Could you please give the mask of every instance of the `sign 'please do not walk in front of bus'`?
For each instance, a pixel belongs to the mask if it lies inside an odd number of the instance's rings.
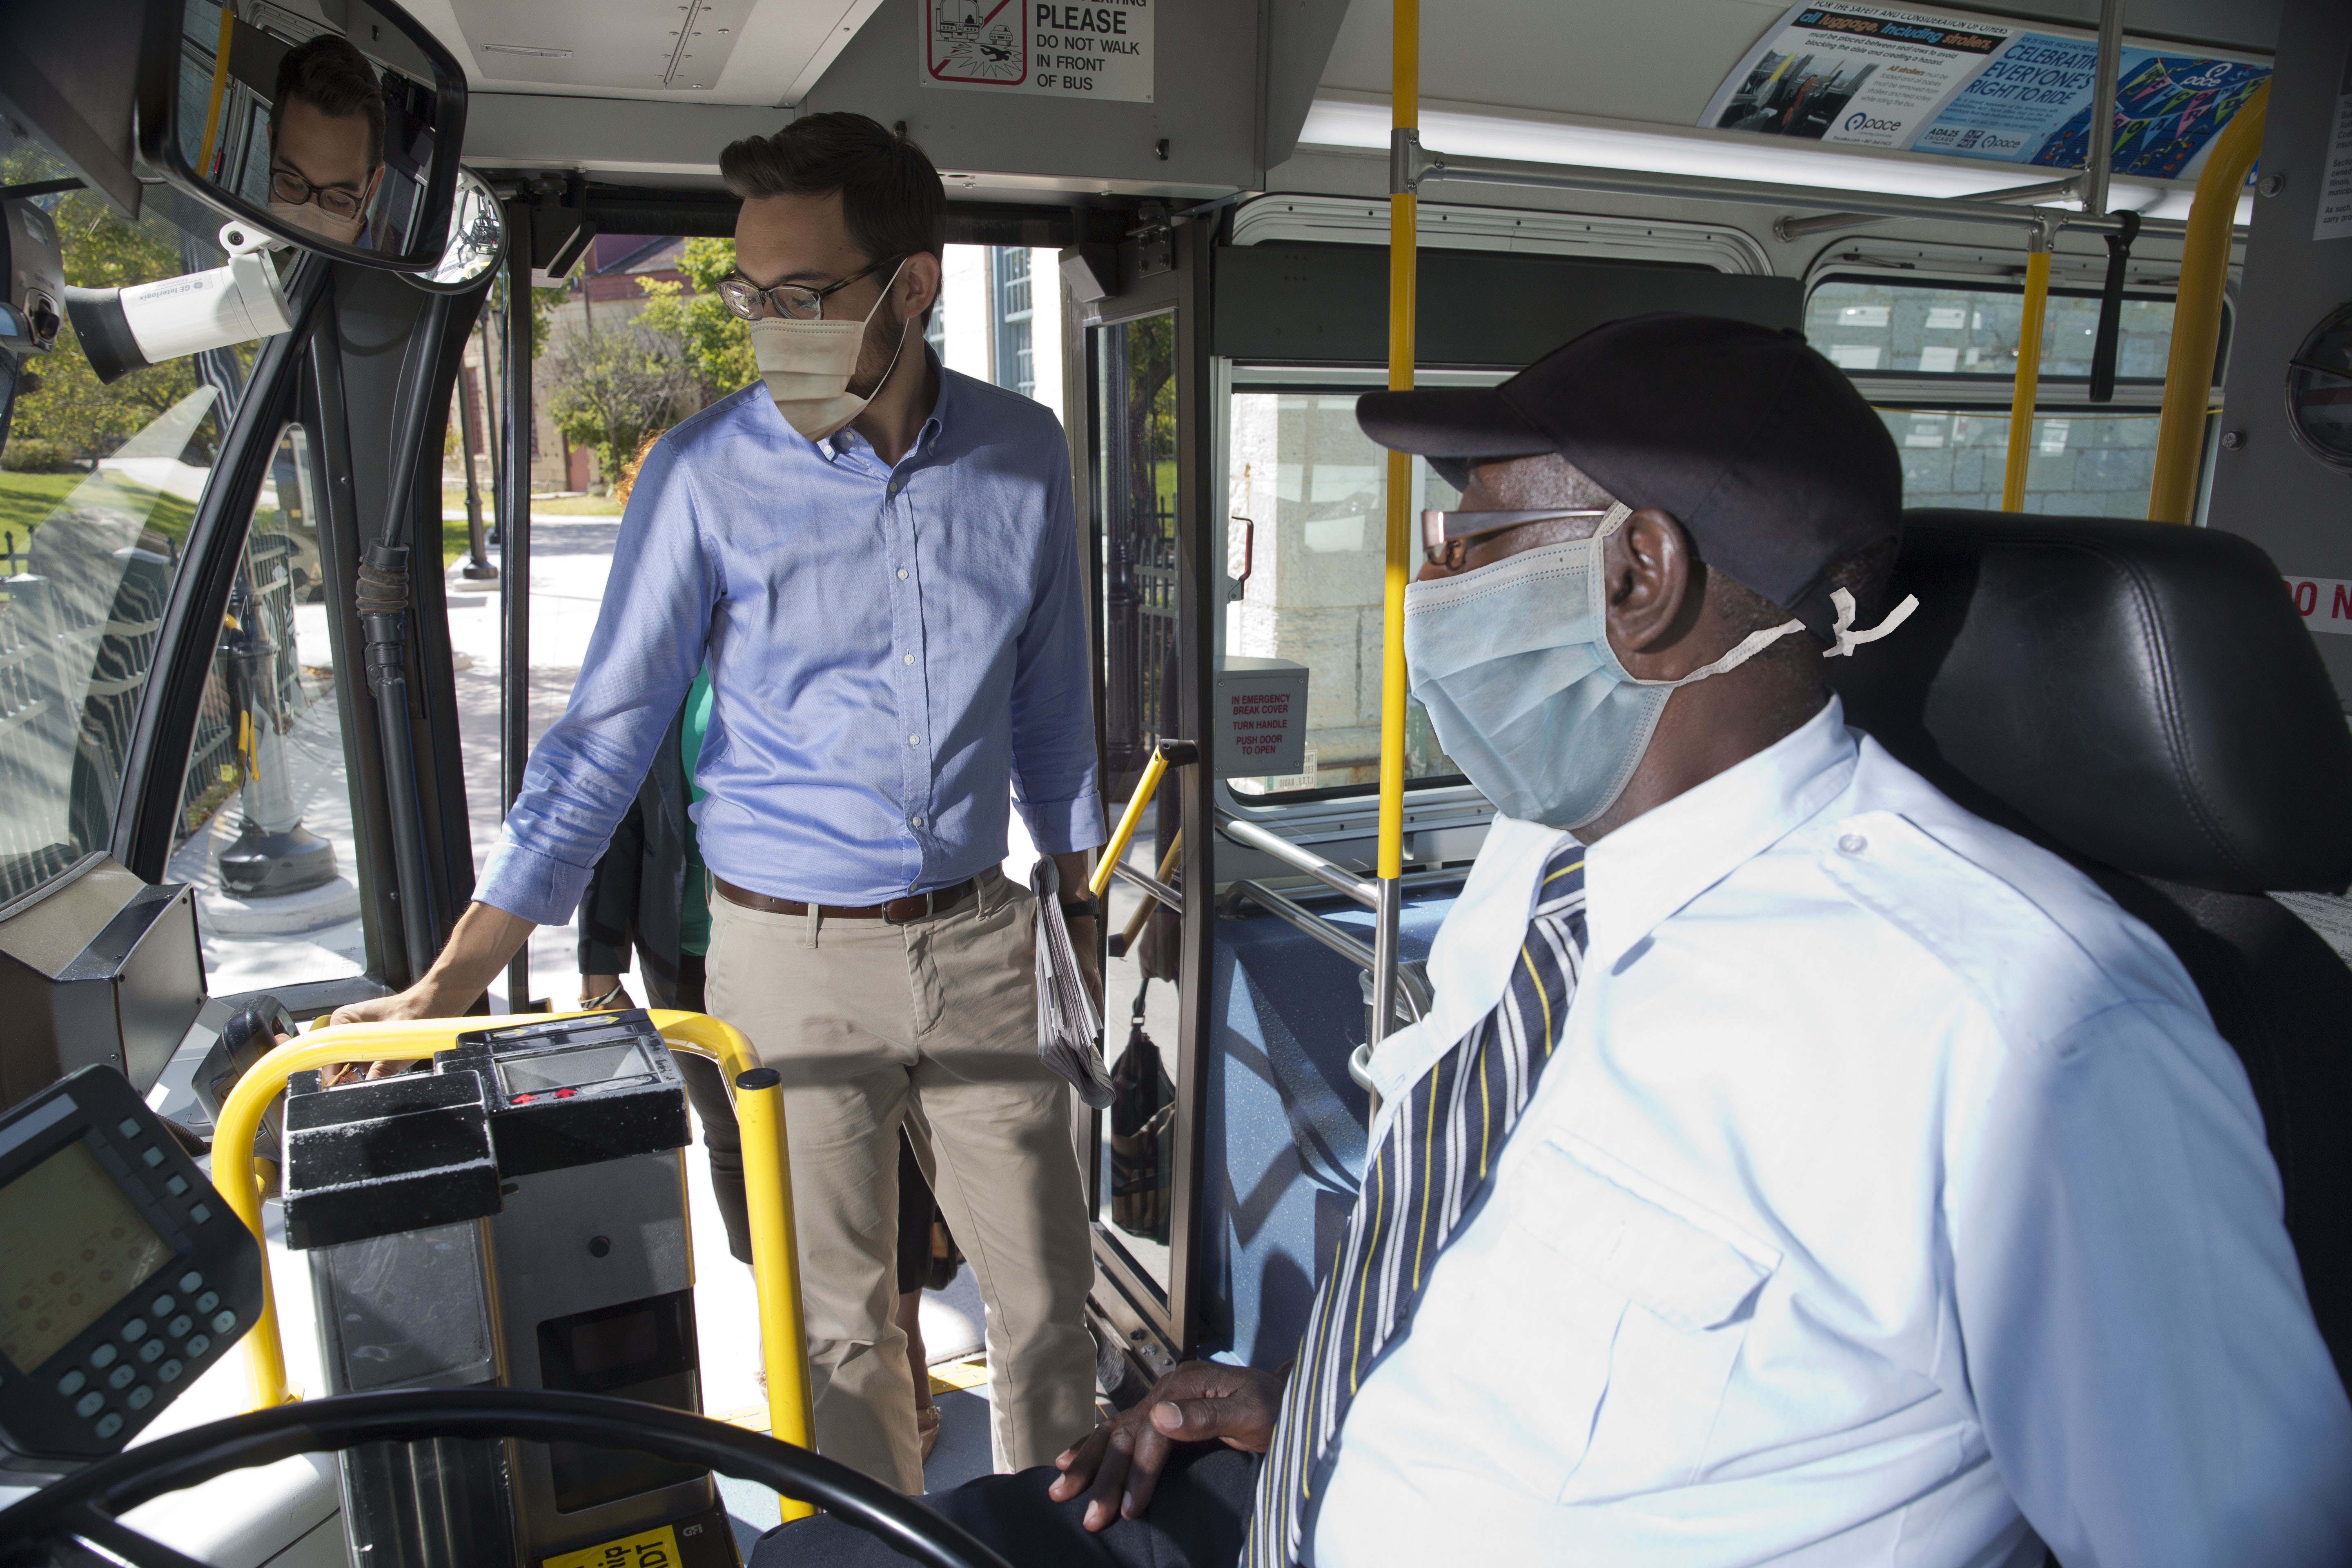
[[[921,37],[920,79],[927,85],[1076,100],[1150,102],[1153,96],[1153,0],[923,0],[928,18]]]

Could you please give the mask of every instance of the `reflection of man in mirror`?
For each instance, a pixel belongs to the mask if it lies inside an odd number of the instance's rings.
[[[268,130],[271,150],[270,213],[290,226],[346,245],[360,244],[367,207],[382,178],[386,105],[378,76],[364,56],[342,36],[323,33],[289,50],[279,64]]]

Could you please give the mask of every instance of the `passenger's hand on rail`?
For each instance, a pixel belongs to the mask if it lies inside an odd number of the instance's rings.
[[[1092,1490],[1083,1522],[1089,1531],[1101,1531],[1120,1518],[1134,1519],[1146,1511],[1174,1444],[1218,1440],[1244,1452],[1262,1453],[1269,1447],[1285,1383],[1280,1375],[1251,1368],[1192,1361],[1163,1377],[1144,1400],[1102,1426],[1055,1460],[1063,1474],[1049,1486],[1049,1497],[1064,1502]]]

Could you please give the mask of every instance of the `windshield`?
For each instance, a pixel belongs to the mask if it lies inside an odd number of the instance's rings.
[[[47,355],[28,357],[0,463],[0,902],[32,890],[110,840],[131,729],[189,527],[212,470],[224,418],[241,388],[249,355],[226,352],[167,363],[101,385],[68,323]],[[100,195],[77,190],[34,198],[57,219],[68,285],[98,288],[146,282],[221,264],[210,237],[183,230],[151,204],[140,222],[128,221]],[[36,141],[0,148],[0,184],[58,180],[71,173]]]

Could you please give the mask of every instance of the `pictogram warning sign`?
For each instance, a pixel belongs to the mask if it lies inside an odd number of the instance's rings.
[[[1075,99],[1150,102],[1153,92],[1153,0],[1104,0],[1092,4],[1064,4],[1055,0],[924,0],[928,18],[922,40],[921,80],[927,85]]]

